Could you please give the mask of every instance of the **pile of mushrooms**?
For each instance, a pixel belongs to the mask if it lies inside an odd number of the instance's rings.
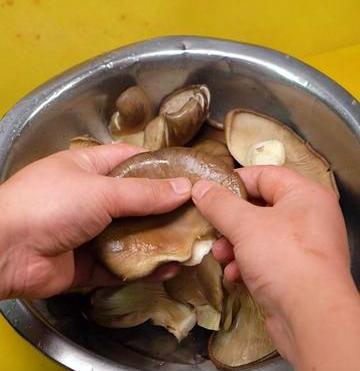
[[[219,234],[202,216],[192,203],[188,202],[174,211],[160,215],[115,219],[93,242],[93,248],[99,260],[111,271],[125,280],[121,287],[96,289],[91,295],[91,305],[86,314],[87,318],[102,326],[114,328],[127,328],[150,321],[155,325],[164,327],[181,342],[196,325],[212,331],[208,347],[210,359],[220,368],[227,369],[247,367],[277,354],[266,331],[263,312],[243,284],[230,284],[223,279],[223,267],[213,258],[210,249]],[[181,176],[188,177],[193,184],[200,179],[213,180],[226,187],[238,196],[246,199],[246,190],[238,174],[233,171],[236,162],[242,166],[257,165],[281,165],[292,169],[337,191],[333,174],[327,161],[288,127],[269,116],[239,108],[227,113],[223,124],[209,119],[210,92],[206,85],[191,85],[173,92],[163,100],[156,116],[154,107],[145,91],[139,85],[128,88],[118,98],[108,128],[113,140],[141,146],[149,150],[132,157],[117,167],[110,175],[115,177],[170,178]],[[181,272],[175,277],[163,283],[150,282],[145,278],[163,263],[178,262],[183,266]],[[97,139],[85,136],[74,138],[71,142],[70,148],[101,145]]]

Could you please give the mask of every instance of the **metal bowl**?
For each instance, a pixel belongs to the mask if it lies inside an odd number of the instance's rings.
[[[341,195],[341,201],[347,224],[351,248],[353,277],[360,284],[360,230],[357,225],[360,218],[360,107],[358,101],[333,81],[310,67],[282,53],[256,46],[220,40],[195,37],[167,37],[135,44],[101,56],[68,71],[39,88],[19,102],[2,120],[0,126],[0,166],[2,180],[23,166],[46,155],[66,148],[71,137],[87,133],[102,140],[110,141],[106,128],[114,100],[121,91],[134,84],[140,84],[157,104],[168,93],[183,85],[197,83],[207,83],[212,93],[211,115],[215,119],[222,120],[224,113],[233,108],[240,106],[263,112],[289,125],[330,161],[335,172]],[[66,308],[77,308],[78,298],[72,297],[64,304],[61,298],[44,301],[11,300],[0,303],[1,311],[16,330],[43,352],[60,363],[74,370],[181,370],[215,370],[214,366],[194,351],[194,344],[162,354],[136,352],[128,339],[137,335],[121,332],[111,337],[105,330],[88,325],[75,311]],[[258,365],[252,369],[268,371],[292,369],[280,357]],[[155,342],[162,338],[164,334],[145,327],[141,333],[150,350]]]

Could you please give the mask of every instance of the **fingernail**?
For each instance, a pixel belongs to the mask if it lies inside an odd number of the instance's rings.
[[[190,192],[191,190],[191,182],[186,178],[176,178],[172,180],[171,181],[171,185],[176,194],[182,195]]]
[[[192,191],[192,195],[195,200],[200,200],[209,190],[212,186],[212,183],[207,181],[198,181],[193,187]]]

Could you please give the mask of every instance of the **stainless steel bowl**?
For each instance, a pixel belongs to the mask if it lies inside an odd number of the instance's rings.
[[[343,210],[345,214],[351,248],[353,277],[360,284],[360,229],[358,225],[360,218],[360,103],[333,81],[310,67],[282,53],[256,46],[220,40],[196,37],[166,37],[131,45],[101,56],[72,69],[37,89],[18,103],[2,120],[0,126],[0,166],[2,179],[34,160],[67,147],[69,139],[74,136],[86,133],[106,141],[110,140],[105,128],[109,118],[111,107],[117,95],[127,87],[136,83],[141,85],[156,102],[174,89],[186,84],[207,83],[213,95],[211,111],[213,118],[221,120],[226,111],[239,106],[261,111],[286,123],[308,141],[331,162],[339,185]],[[55,302],[11,300],[0,303],[0,309],[15,329],[40,350],[60,363],[74,370],[204,370],[215,370],[214,366],[196,355],[191,348],[182,350],[186,355],[177,359],[178,350],[165,357],[152,354],[141,354],[121,338],[113,338],[98,328],[92,328],[80,317],[67,312],[66,308],[78,305],[70,301],[64,305],[58,297]],[[290,370],[290,365],[278,358],[257,366],[256,370]],[[145,331],[149,347],[160,334]]]

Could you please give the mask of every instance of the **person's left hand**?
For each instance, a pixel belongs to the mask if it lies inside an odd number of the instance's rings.
[[[119,283],[119,278],[115,277],[93,259],[91,252],[86,246],[73,250],[96,236],[111,222],[112,218],[163,213],[171,210],[179,206],[190,198],[191,184],[188,179],[180,178],[170,180],[120,179],[106,176],[109,172],[124,160],[143,150],[124,144],[106,145],[60,152],[33,163],[21,170],[0,186],[0,299],[12,297],[44,298],[61,292],[71,287],[105,285]],[[171,264],[159,268],[155,274],[158,278],[166,279],[177,273],[177,266]]]

